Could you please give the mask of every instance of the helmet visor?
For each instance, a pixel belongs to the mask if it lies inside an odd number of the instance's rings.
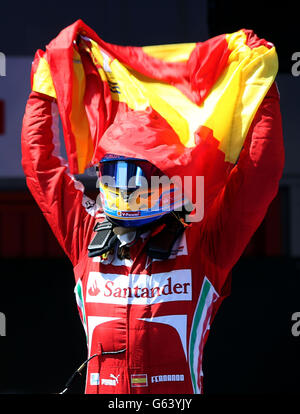
[[[115,161],[113,162],[104,162],[100,163],[99,170],[99,174],[100,182],[104,185],[109,187],[127,190],[135,190],[142,187],[148,186],[151,182],[151,178],[153,175],[160,176],[161,172],[157,168],[153,166],[149,163],[144,161]]]

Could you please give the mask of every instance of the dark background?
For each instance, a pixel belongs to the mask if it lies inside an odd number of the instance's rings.
[[[231,33],[242,28],[251,29],[260,37],[264,38],[276,45],[280,63],[280,71],[290,71],[291,54],[299,49],[299,17],[295,2],[288,1],[284,2],[264,1],[253,0],[248,2],[235,0],[153,0],[149,3],[138,0],[90,0],[85,7],[82,2],[57,1],[43,2],[30,0],[18,3],[17,8],[14,2],[6,2],[1,8],[0,43],[0,50],[7,55],[33,55],[38,48],[43,49],[61,30],[80,18],[93,29],[105,41],[122,45],[132,45],[141,46],[154,44],[177,43],[207,40],[206,33],[210,37],[224,33]],[[204,20],[206,24],[203,28],[203,12],[206,16]]]
[[[0,311],[6,315],[6,337],[0,337],[0,393],[55,393],[62,390],[67,379],[86,357],[85,337],[78,315],[73,292],[74,286],[72,267],[56,243],[45,221],[26,189],[7,188],[1,193],[0,232],[1,275],[0,296]],[[300,365],[300,337],[293,337],[291,315],[300,310],[300,260],[290,256],[288,231],[290,219],[287,206],[289,198],[288,189],[282,184],[279,194],[272,204],[266,218],[250,243],[245,253],[233,270],[231,296],[225,300],[214,321],[204,354],[204,391],[209,394],[222,393],[298,393]],[[1,6],[0,29],[0,50],[8,55],[33,55],[38,48],[42,49],[65,27],[80,18],[108,42],[126,45],[143,45],[198,41],[223,33],[228,33],[244,28],[254,29],[257,35],[275,43],[279,57],[280,73],[290,72],[292,53],[300,48],[297,30],[297,10],[288,9],[289,3],[267,2],[207,1],[206,27],[199,26],[199,17],[204,9],[201,1],[152,1],[148,3],[137,1],[94,1],[73,3],[53,0],[45,3],[31,1],[18,4],[18,10],[13,2]],[[83,392],[84,381],[76,383],[73,392]]]

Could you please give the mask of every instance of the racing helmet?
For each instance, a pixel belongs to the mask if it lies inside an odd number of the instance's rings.
[[[100,198],[103,210],[108,220],[118,226],[127,227],[137,227],[146,225],[160,218],[183,205],[183,199],[181,191],[177,191],[176,186],[160,170],[147,160],[135,158],[126,157],[115,154],[106,154],[100,161],[98,167],[98,184],[100,192]]]

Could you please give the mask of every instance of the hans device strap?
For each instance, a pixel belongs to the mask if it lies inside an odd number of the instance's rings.
[[[100,256],[106,253],[113,248],[114,248],[118,241],[117,235],[113,233],[113,224],[106,219],[101,223],[96,223],[94,229],[95,235],[88,247],[88,256],[91,257]]]
[[[173,214],[165,215],[165,219],[164,221],[165,225],[160,232],[159,232],[151,237],[150,238],[147,245],[147,252],[148,256],[154,259],[161,259],[163,260],[168,259],[171,254],[172,248],[175,242],[180,235],[184,232],[185,228],[184,224]]]
[[[172,248],[176,240],[185,230],[185,226],[179,218],[174,214],[169,214],[164,217],[162,221],[160,220],[155,224],[160,226],[161,230],[157,232],[155,231],[155,227],[151,226],[150,228],[154,234],[150,238],[147,244],[147,253],[149,257],[163,260],[168,258],[171,254]],[[88,256],[90,257],[101,256],[118,246],[119,240],[117,236],[113,231],[114,225],[106,219],[101,223],[97,223],[94,228],[95,235],[88,248]],[[140,234],[144,231],[149,230],[149,227],[143,227],[138,234]]]

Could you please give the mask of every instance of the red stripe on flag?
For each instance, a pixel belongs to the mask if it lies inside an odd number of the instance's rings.
[[[269,42],[264,39],[259,38],[252,30],[244,29],[243,30],[247,37],[246,41],[246,45],[250,47],[251,50],[260,46],[264,46],[270,49],[275,46],[273,44]]]

